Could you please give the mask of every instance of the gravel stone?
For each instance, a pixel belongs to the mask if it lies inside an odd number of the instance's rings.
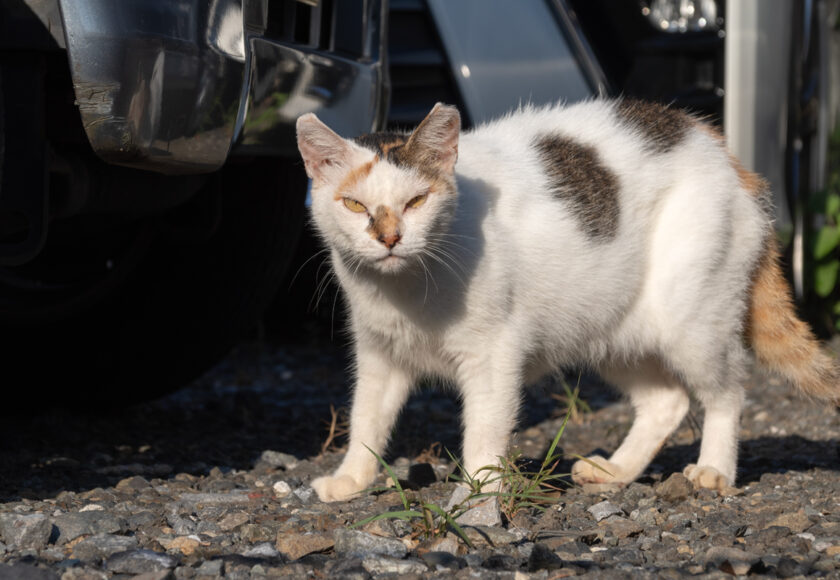
[[[54,524],[58,530],[58,536],[55,544],[63,545],[81,536],[101,534],[113,534],[124,531],[128,525],[122,519],[111,514],[95,511],[88,511],[62,514],[54,518]]]
[[[179,505],[187,508],[193,510],[208,506],[223,507],[235,507],[249,504],[250,500],[247,493],[236,491],[229,493],[185,493],[180,496]]]
[[[101,511],[105,511],[106,508],[101,505],[97,504],[89,504],[84,506],[78,511],[82,512]]]
[[[183,555],[188,556],[192,555],[200,546],[200,540],[195,536],[180,536],[167,540],[161,540],[161,544],[169,551],[180,551]]]
[[[400,540],[376,536],[361,531],[345,529],[337,529],[334,531],[335,549],[336,553],[346,558],[364,558],[370,556],[388,556],[394,558],[404,558],[408,552],[406,546]]]
[[[97,562],[109,557],[116,553],[135,549],[139,546],[136,538],[132,537],[109,534],[98,534],[91,537],[84,539],[73,547],[72,553],[73,557],[84,562]]]
[[[9,565],[0,564],[0,580],[58,580],[59,576],[54,572],[50,570],[26,564],[18,563]]]
[[[800,533],[811,527],[813,524],[809,518],[805,514],[804,510],[800,510],[794,513],[788,513],[780,515],[769,523],[767,527],[776,526],[780,526],[788,529],[796,533]]]
[[[416,548],[416,552],[421,555],[425,553],[436,552],[444,552],[454,556],[458,555],[459,540],[452,534],[447,534],[446,536],[435,538],[433,538],[422,543]]]
[[[199,567],[195,571],[197,576],[207,576],[216,578],[222,576],[224,573],[224,561],[220,559],[214,560],[207,560],[201,563]]]
[[[690,480],[681,473],[674,473],[666,480],[654,488],[657,496],[668,502],[674,502],[686,499],[694,493],[694,487]]]
[[[477,526],[497,526],[501,524],[501,515],[499,509],[497,497],[493,496],[488,498],[479,500],[473,500],[469,502],[467,511],[460,515],[456,520],[460,525]],[[471,493],[468,488],[461,486],[457,486],[443,509],[451,512],[458,505],[464,504]]]
[[[622,509],[606,500],[588,507],[586,511],[588,512],[599,522],[613,515],[623,514]]]
[[[463,530],[472,543],[479,545],[502,546],[510,544],[519,541],[520,537],[516,534],[510,532],[502,528],[491,526],[484,526],[479,525],[475,526],[462,526]]]
[[[179,564],[178,559],[169,555],[145,549],[139,550],[132,550],[116,553],[106,559],[104,563],[104,568],[110,572],[116,573],[135,574],[141,574],[173,569]]]
[[[598,527],[602,527],[611,535],[618,539],[623,539],[637,536],[643,532],[644,528],[637,523],[625,518],[614,515],[600,522]]]
[[[277,536],[275,544],[276,549],[290,560],[296,560],[309,554],[320,552],[330,549],[337,543],[333,538],[325,534],[317,533],[284,533],[280,532]]]
[[[249,543],[256,543],[260,542],[273,541],[276,535],[276,531],[270,527],[265,525],[249,524],[245,524],[240,529],[239,535],[242,540]]]
[[[401,577],[407,574],[420,574],[429,570],[427,565],[420,561],[411,559],[405,560],[384,556],[371,556],[363,559],[362,567],[371,574],[394,574]]]
[[[252,558],[273,558],[281,554],[271,544],[266,542],[267,543],[261,543],[246,550],[241,554],[245,557]]]
[[[440,572],[458,570],[464,568],[467,564],[464,559],[447,552],[437,551],[433,551],[424,553],[420,555],[421,560],[432,570]]]
[[[304,504],[308,504],[313,502],[313,501],[317,500],[317,496],[313,488],[309,486],[302,486],[293,490],[293,494]]]
[[[707,566],[711,565],[720,570],[729,574],[740,575],[744,575],[748,573],[754,564],[758,562],[760,558],[756,555],[736,548],[712,547],[706,553],[703,560]]]
[[[259,461],[264,463],[274,468],[279,468],[287,470],[293,470],[298,464],[298,459],[294,456],[286,453],[270,450],[262,451]]]
[[[245,512],[236,512],[227,515],[218,522],[218,528],[223,531],[232,531],[246,523],[248,523],[250,519],[250,515]]]
[[[21,515],[13,514],[0,514],[0,536],[9,549],[28,550],[39,550],[45,548],[52,534],[52,524],[46,516],[42,514]]]
[[[115,489],[123,491],[139,491],[150,488],[149,482],[142,476],[137,475],[135,476],[129,477],[122,480],[116,484]]]
[[[534,545],[528,558],[528,571],[533,572],[540,570],[556,570],[564,567],[563,560],[543,544],[538,543]]]
[[[280,480],[273,484],[272,488],[276,497],[281,498],[287,497],[292,491],[291,486],[287,482]]]

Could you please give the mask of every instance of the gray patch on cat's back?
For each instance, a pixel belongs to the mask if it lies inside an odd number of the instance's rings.
[[[616,102],[615,111],[621,122],[640,132],[644,138],[651,150],[657,153],[664,153],[669,151],[681,142],[692,125],[692,118],[686,113],[659,103],[642,101],[633,99],[623,99]]]
[[[617,235],[620,211],[618,191],[619,187],[619,180],[601,161],[595,149],[569,138],[555,135],[545,135],[536,139],[534,145],[544,166],[555,198],[566,202],[588,236],[595,239],[608,240]]]

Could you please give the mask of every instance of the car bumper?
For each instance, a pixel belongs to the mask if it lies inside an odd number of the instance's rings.
[[[166,173],[204,173],[218,169],[232,155],[290,155],[294,153],[294,120],[303,113],[314,112],[341,133],[349,136],[371,131],[383,123],[387,105],[387,71],[384,46],[385,4],[380,0],[312,4],[294,1],[260,0],[90,0],[83,2],[60,0],[62,21],[77,103],[86,134],[95,152],[107,162]]]

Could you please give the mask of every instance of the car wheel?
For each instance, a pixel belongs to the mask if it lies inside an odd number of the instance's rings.
[[[299,168],[267,158],[223,168],[190,202],[165,216],[86,227],[82,215],[75,223],[53,226],[45,249],[33,263],[13,268],[0,268],[0,351],[2,355],[2,390],[9,407],[66,405],[96,407],[129,403],[157,397],[187,383],[215,362],[259,320],[285,274],[301,229],[304,213],[305,177]]]

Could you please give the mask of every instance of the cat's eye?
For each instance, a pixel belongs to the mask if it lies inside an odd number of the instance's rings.
[[[410,200],[406,205],[406,209],[413,208],[418,208],[424,204],[429,194],[423,194],[415,197]]]
[[[345,197],[344,196],[343,201],[344,205],[351,211],[357,213],[362,213],[367,211],[367,209],[364,205],[357,201],[351,198]]]

